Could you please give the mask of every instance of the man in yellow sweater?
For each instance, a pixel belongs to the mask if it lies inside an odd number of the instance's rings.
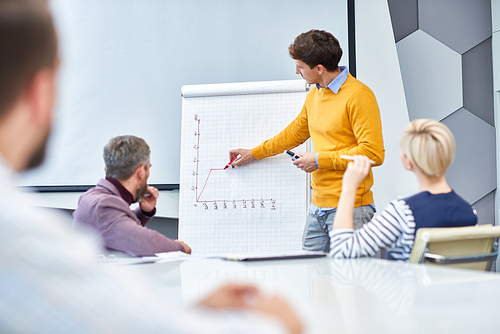
[[[292,163],[312,176],[313,195],[303,235],[303,249],[329,252],[329,235],[341,191],[343,177],[348,161],[339,157],[343,155],[364,155],[375,162],[375,166],[381,165],[384,159],[384,151],[380,113],[374,94],[368,87],[349,74],[347,67],[338,66],[342,53],[338,40],[331,34],[325,31],[312,30],[298,36],[288,50],[296,65],[296,73],[301,75],[309,84],[316,84],[308,93],[303,107],[297,118],[278,134],[253,149],[235,149],[230,151],[230,160],[241,153],[241,158],[235,161],[233,165],[240,165],[247,162],[279,154],[298,146],[311,137],[315,153],[306,153]],[[359,228],[373,217],[375,207],[371,187],[373,183],[372,171],[361,184],[357,192],[354,213],[354,227]]]

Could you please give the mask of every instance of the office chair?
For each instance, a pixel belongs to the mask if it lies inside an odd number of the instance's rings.
[[[498,255],[498,240],[500,236],[500,226],[485,225],[477,226],[445,228],[421,228],[417,230],[413,247],[409,261],[411,263],[419,263],[443,265],[460,268],[490,271],[493,263],[496,259]]]

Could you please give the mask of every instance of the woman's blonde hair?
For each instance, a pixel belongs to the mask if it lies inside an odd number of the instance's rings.
[[[455,139],[448,127],[437,121],[429,119],[416,119],[411,122],[404,128],[402,137],[400,143],[401,148],[406,157],[410,159],[414,166],[427,175],[436,177],[443,176],[448,168],[454,160],[455,150]]]

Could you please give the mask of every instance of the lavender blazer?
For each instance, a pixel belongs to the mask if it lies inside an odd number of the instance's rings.
[[[97,232],[101,237],[106,248],[125,252],[129,255],[134,256],[148,256],[160,252],[179,251],[184,251],[184,247],[179,243],[166,237],[162,234],[146,227],[145,226],[151,218],[143,214],[139,207],[132,211],[127,202],[121,197],[117,188],[110,182],[102,178],[94,188],[90,189],[80,196],[77,209],[73,212],[73,225],[77,227],[82,226],[89,227]]]

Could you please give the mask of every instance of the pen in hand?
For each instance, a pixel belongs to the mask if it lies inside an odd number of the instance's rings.
[[[224,170],[230,167],[234,167],[233,168],[235,167],[232,165],[234,161],[238,160],[237,159],[241,158],[241,154],[238,154],[235,158],[230,161],[224,168]]]
[[[297,160],[297,159],[301,158],[301,156],[297,154],[294,153],[294,152],[287,150],[283,153],[285,153],[291,157],[293,161]]]

